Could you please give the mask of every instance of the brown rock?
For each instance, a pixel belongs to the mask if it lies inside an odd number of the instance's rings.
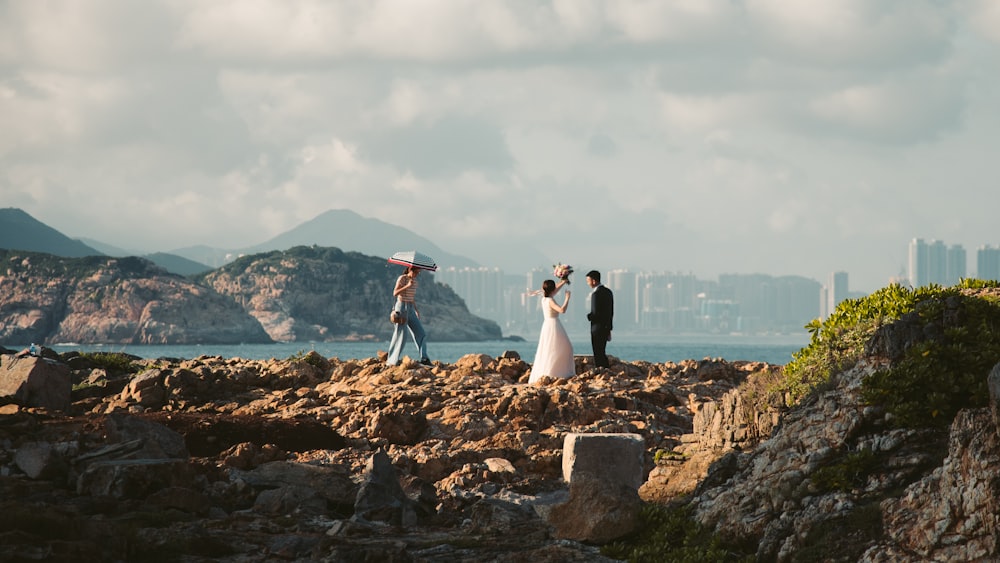
[[[63,364],[38,357],[3,354],[0,358],[0,398],[6,398],[24,406],[42,408],[57,411],[63,411],[69,408],[71,396],[71,381],[68,367]]]
[[[627,485],[590,480],[585,480],[570,484],[569,499],[566,503],[554,506],[549,513],[548,521],[555,529],[555,535],[560,538],[599,544],[606,543],[627,535],[632,532],[637,524],[641,502],[635,489]]]

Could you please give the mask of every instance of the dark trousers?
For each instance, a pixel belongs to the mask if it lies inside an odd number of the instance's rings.
[[[598,325],[591,325],[591,341],[593,350],[593,354],[595,366],[609,368],[609,361],[606,352],[606,348],[608,340],[609,331]]]

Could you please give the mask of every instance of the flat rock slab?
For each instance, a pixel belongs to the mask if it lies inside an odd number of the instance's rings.
[[[568,483],[584,480],[596,480],[611,484],[622,484],[638,490],[644,480],[644,465],[645,443],[641,435],[632,433],[568,433],[564,440],[562,460],[563,478]]]

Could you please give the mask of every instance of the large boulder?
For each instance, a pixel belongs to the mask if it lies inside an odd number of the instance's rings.
[[[563,456],[563,479],[569,483],[585,480],[594,480],[617,483],[629,486],[636,490],[641,486],[644,480],[644,456],[645,444],[641,435],[620,433],[596,433],[590,434],[568,433],[564,439]]]
[[[16,450],[14,461],[18,468],[30,479],[54,479],[66,473],[66,464],[54,446],[47,442],[27,442]]]
[[[555,527],[555,536],[561,539],[566,539],[601,544],[623,537],[634,531],[639,519],[641,502],[636,489],[624,483],[592,480],[584,480],[570,484],[569,499],[566,503],[553,506],[547,517],[549,523]]]
[[[365,470],[364,481],[361,485],[355,503],[355,518],[364,521],[377,521],[386,522],[399,526],[409,527],[417,523],[416,504],[405,493],[399,481],[396,470],[385,451],[379,450],[370,457]]]
[[[187,459],[189,455],[183,435],[161,424],[133,416],[116,413],[109,416],[105,425],[105,430],[109,441],[120,443],[136,441],[141,445],[141,449],[134,456],[138,458],[155,459]]]
[[[70,407],[72,384],[68,367],[63,364],[44,358],[22,354],[0,356],[0,400],[6,400],[23,406],[41,408],[57,411],[65,411]]]
[[[552,507],[546,514],[547,521],[554,527],[556,537],[599,544],[620,538],[632,532],[637,524],[641,505],[638,490],[643,481],[645,443],[639,434],[598,433],[590,434],[568,433],[564,439],[563,456],[563,477],[569,484],[569,500]]]
[[[116,460],[94,462],[87,467],[77,480],[77,493],[100,497],[109,497],[117,499],[142,499],[167,487],[189,487],[194,479],[192,468],[185,459],[120,459]]]

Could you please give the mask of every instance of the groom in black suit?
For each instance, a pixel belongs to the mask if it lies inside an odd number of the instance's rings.
[[[591,312],[586,315],[591,324],[591,338],[595,367],[609,368],[609,362],[606,352],[607,342],[611,340],[613,309],[613,292],[601,283],[601,273],[592,269],[586,276],[587,283],[593,290],[591,294]]]

